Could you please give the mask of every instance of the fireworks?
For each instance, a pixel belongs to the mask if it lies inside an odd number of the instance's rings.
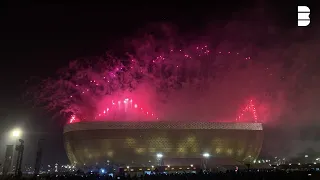
[[[238,117],[237,116],[236,121],[240,121],[241,122],[246,112],[251,112],[253,117],[254,121],[257,122],[258,118],[257,114],[256,109],[253,103],[253,100],[250,100],[248,104],[246,106],[240,113]]]
[[[115,121],[113,120],[120,121],[142,121],[140,120],[146,121],[150,121],[159,120],[159,118],[153,112],[148,110],[141,107],[137,104],[132,99],[126,98],[125,99],[117,101],[112,100],[108,105],[109,105],[100,112],[98,112],[94,119],[97,121]],[[68,121],[71,123],[75,122],[74,119],[74,115],[72,115],[70,120]]]
[[[259,97],[264,96],[266,91],[273,92],[272,86],[280,81],[279,77],[273,76],[279,71],[278,67],[266,66],[254,60],[251,56],[244,56],[239,52],[209,50],[211,49],[206,45],[183,49],[169,49],[157,52],[139,50],[135,55],[131,55],[126,59],[118,59],[109,55],[89,61],[81,62],[77,61],[70,63],[69,68],[60,73],[60,79],[48,79],[42,85],[37,95],[37,99],[49,109],[54,111],[58,110],[69,118],[69,123],[84,121],[142,121],[169,120],[180,120],[178,119],[208,121],[213,119],[217,121],[226,114],[229,114],[228,119],[241,122],[246,121],[256,122],[260,119],[258,115],[259,108],[255,107],[252,99],[242,108],[238,106],[244,102],[250,97],[257,97],[255,101],[259,106]],[[238,108],[243,109],[240,113],[236,114]],[[250,117],[245,116],[246,112],[250,112]]]

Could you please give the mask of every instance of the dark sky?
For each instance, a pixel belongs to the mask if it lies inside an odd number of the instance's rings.
[[[26,131],[24,139],[28,139],[26,152],[30,154],[26,158],[26,163],[34,163],[35,148],[37,139],[41,137],[47,140],[46,145],[44,163],[54,163],[55,161],[66,162],[66,157],[64,153],[61,134],[62,130],[62,125],[53,121],[51,117],[43,112],[30,111],[24,100],[21,99],[21,94],[26,91],[25,81],[34,76],[44,78],[54,75],[57,69],[67,65],[69,60],[86,56],[99,55],[113,46],[115,42],[122,42],[124,37],[132,36],[136,30],[151,22],[164,21],[174,23],[181,29],[189,31],[200,29],[205,26],[207,22],[216,22],[222,25],[226,23],[236,11],[251,10],[255,7],[263,7],[266,11],[277,24],[286,28],[295,28],[296,24],[297,3],[279,4],[280,1],[259,1],[213,1],[202,4],[186,3],[154,3],[149,5],[141,3],[101,4],[97,5],[75,4],[10,4],[2,5],[0,11],[0,57],[1,61],[0,70],[1,87],[0,92],[0,130],[1,135],[5,134],[7,130],[15,126],[22,126]],[[0,138],[0,143],[4,142],[4,138]],[[0,162],[3,160],[1,153]],[[310,5],[311,9],[316,5]]]

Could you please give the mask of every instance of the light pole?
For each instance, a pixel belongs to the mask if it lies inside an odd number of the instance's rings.
[[[162,162],[163,154],[161,153],[157,153],[156,157],[157,157],[158,162],[158,166],[162,166]]]
[[[204,153],[202,154],[203,158],[203,169],[207,169],[207,160],[209,159],[210,155],[209,153]]]
[[[17,128],[13,129],[10,133],[10,137],[9,137],[12,141],[14,147],[13,152],[12,161],[11,163],[13,166],[14,162],[15,154],[15,150],[17,147],[17,141],[22,135],[22,130],[20,128]],[[15,168],[15,173],[18,167],[16,165]],[[17,159],[18,161],[18,156]],[[16,176],[16,173],[15,174]]]
[[[305,155],[304,158],[305,156],[305,164],[308,164],[308,159],[309,155]]]
[[[22,133],[21,129],[17,128],[13,129],[14,130],[9,131],[7,139],[9,144],[6,149],[5,160],[3,168],[3,175],[5,175],[10,171],[12,170],[12,166],[14,161],[14,150],[16,145],[16,141],[21,137]]]
[[[20,128],[16,128],[14,129],[9,133],[11,133],[10,137],[13,141],[14,149],[16,149],[18,145],[17,144],[17,140],[21,137],[22,133],[21,129]],[[15,154],[15,150],[13,153],[12,163],[13,165]],[[17,168],[18,168],[16,163],[15,170],[15,176],[16,174]],[[17,162],[18,160],[18,155],[17,157]]]
[[[20,138],[22,135],[22,133],[21,129],[17,128],[12,130],[11,135],[14,139],[15,145],[15,149],[18,153],[17,154],[17,160],[15,168],[15,173],[16,177],[17,175],[21,176],[22,174],[21,168],[23,156],[24,146],[24,141],[21,139]],[[16,142],[17,138],[19,140],[20,144],[21,145],[17,145]]]
[[[22,135],[22,130],[18,128],[16,128],[11,131],[11,138],[13,138],[13,142],[14,142],[15,149],[18,153],[17,154],[17,160],[15,168],[15,175],[17,175],[21,173],[21,166],[23,155],[24,145],[24,141],[20,139],[19,139]],[[16,144],[18,139],[21,144],[19,145]],[[13,153],[13,157],[14,157],[14,151]],[[14,159],[14,158],[12,158],[12,162]]]

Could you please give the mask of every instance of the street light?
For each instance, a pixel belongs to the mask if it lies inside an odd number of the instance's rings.
[[[161,166],[162,165],[162,161],[163,155],[162,153],[157,153],[156,156],[158,161],[158,165]]]
[[[204,153],[202,154],[203,158],[203,169],[206,169],[207,167],[207,161],[210,156],[210,154],[208,153]]]
[[[20,128],[16,128],[11,130],[7,133],[7,145],[6,154],[3,171],[3,175],[6,175],[9,171],[13,170],[11,169],[14,162],[15,156],[15,148],[18,146],[16,145],[18,140],[22,135],[22,131]],[[16,168],[17,170],[17,167]]]
[[[305,155],[305,164],[307,164],[309,160],[309,158],[308,160],[309,155]]]
[[[15,138],[20,138],[22,134],[22,131],[19,129],[13,129],[11,133],[11,136]]]
[[[16,128],[12,130],[9,135],[12,142],[13,139],[13,146],[15,146],[15,150],[17,151],[16,163],[15,170],[15,175],[18,175],[20,177],[22,173],[21,170],[21,166],[23,157],[24,145],[24,141],[21,139],[20,139],[22,135],[22,131],[20,128]],[[13,163],[14,158],[15,154],[13,151],[11,162],[10,164]],[[18,143],[20,143],[18,146],[17,142],[18,141],[19,141]]]
[[[206,158],[210,157],[210,154],[209,153],[205,153],[204,152],[203,157]]]
[[[161,159],[163,156],[163,154],[159,153],[156,155],[158,159]]]

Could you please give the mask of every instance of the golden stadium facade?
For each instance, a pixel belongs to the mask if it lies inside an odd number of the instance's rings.
[[[252,161],[257,158],[260,152],[263,140],[263,128],[261,123],[231,123],[209,122],[80,122],[78,123],[67,124],[64,128],[64,141],[67,154],[70,161],[79,165],[93,165],[101,163],[110,162],[114,164],[136,166],[146,166],[151,164],[155,165],[159,158],[157,155],[161,154],[163,165],[175,165],[198,164],[199,160],[203,159],[203,153],[211,155],[205,161],[217,161],[217,159],[228,159],[237,162],[241,162]]]

